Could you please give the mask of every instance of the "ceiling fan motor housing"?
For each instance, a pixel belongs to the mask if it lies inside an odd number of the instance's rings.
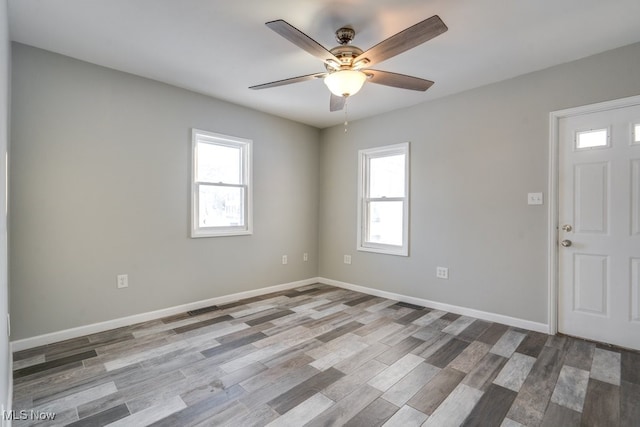
[[[340,69],[351,69],[353,65],[353,60],[361,54],[363,53],[362,49],[355,46],[347,45],[342,45],[334,48],[330,50],[330,53],[340,60]],[[327,69],[331,71],[329,66]]]
[[[338,29],[336,32],[336,39],[341,45],[345,45],[350,43],[354,38],[355,36],[355,32],[352,28],[345,27]]]

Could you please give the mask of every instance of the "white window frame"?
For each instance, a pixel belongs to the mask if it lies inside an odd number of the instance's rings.
[[[402,256],[409,256],[409,198],[410,157],[409,142],[367,149],[359,150],[358,155],[359,159],[358,172],[358,204],[357,251],[363,251]],[[371,242],[365,240],[368,235],[368,212],[367,205],[371,202],[386,202],[403,201],[402,245],[394,245]],[[387,197],[373,198],[369,197],[369,183],[370,177],[369,160],[374,158],[391,156],[405,154],[405,176],[404,180],[405,188],[404,197]]]
[[[253,233],[252,208],[252,140],[214,133],[193,128],[192,133],[192,164],[191,185],[192,189],[191,218],[191,238],[249,235]],[[221,186],[243,188],[245,197],[243,215],[245,219],[245,224],[241,226],[231,226],[199,227],[199,189],[201,185],[214,186]],[[217,183],[197,180],[197,159],[199,143],[207,143],[240,149],[242,163],[241,184],[219,182]]]
[[[611,126],[604,126],[591,129],[579,130],[575,132],[574,137],[573,151],[577,152],[580,151],[588,151],[593,150],[606,149],[611,148]],[[606,131],[606,145],[600,145],[588,147],[578,147],[580,135],[595,132],[602,131]]]

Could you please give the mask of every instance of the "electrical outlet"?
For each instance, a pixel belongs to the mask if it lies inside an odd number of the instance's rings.
[[[528,205],[542,205],[543,203],[543,193],[528,193]]]
[[[306,262],[308,261],[308,253],[304,252],[306,253],[303,253],[303,261]]]
[[[351,255],[344,255],[344,264],[351,264]]]
[[[283,255],[282,258],[282,264],[285,265],[288,263],[288,259],[287,255]]]
[[[126,274],[119,274],[121,275],[117,275],[117,288],[124,288],[128,287],[128,275]]]
[[[448,279],[448,268],[446,267],[442,267],[438,266],[436,269],[436,277],[442,279]]]

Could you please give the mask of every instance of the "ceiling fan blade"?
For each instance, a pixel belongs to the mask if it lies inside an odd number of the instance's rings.
[[[447,31],[447,27],[437,14],[408,28],[386,39],[365,52],[356,57],[353,62],[357,68],[359,68],[381,62],[406,51],[419,45]]]
[[[340,64],[340,60],[321,45],[310,37],[290,24],[283,20],[276,20],[265,23],[265,25],[283,37],[302,49],[326,63],[332,66],[339,68]]]
[[[406,75],[376,70],[368,70],[364,70],[365,74],[369,77],[368,82],[399,88],[420,91],[425,91],[435,83],[432,81]]]
[[[249,87],[249,89],[254,89],[254,90],[270,88],[280,86],[301,82],[309,80],[317,79],[325,77],[328,73],[316,73],[312,74],[290,78],[262,84]]]
[[[339,111],[343,109],[346,102],[346,98],[341,96],[338,96],[332,93],[331,95],[330,102],[330,112]]]

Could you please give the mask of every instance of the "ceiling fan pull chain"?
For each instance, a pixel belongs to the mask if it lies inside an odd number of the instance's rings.
[[[344,112],[345,118],[344,125],[345,127],[344,132],[347,133],[348,129],[347,130],[348,124],[348,97],[345,97]]]

